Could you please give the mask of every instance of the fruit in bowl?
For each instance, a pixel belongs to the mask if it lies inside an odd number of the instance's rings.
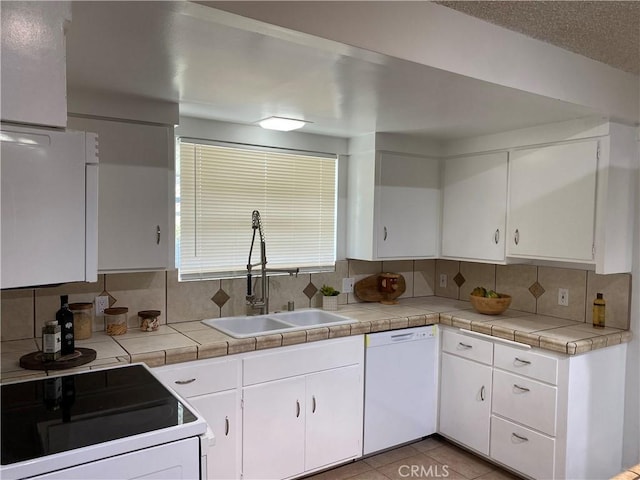
[[[476,287],[471,293],[470,298],[470,302],[475,310],[482,314],[496,315],[500,314],[507,310],[510,304],[512,299],[510,295],[496,292],[493,290],[488,290],[483,287]]]

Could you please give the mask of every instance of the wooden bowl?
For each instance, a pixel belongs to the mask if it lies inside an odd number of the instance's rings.
[[[492,298],[470,295],[470,301],[474,309],[480,313],[491,315],[497,315],[502,313],[507,310],[511,303],[512,297],[506,294],[499,294],[501,298]]]

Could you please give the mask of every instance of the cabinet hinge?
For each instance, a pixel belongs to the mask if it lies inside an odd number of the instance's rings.
[[[592,259],[595,259],[595,243],[593,243],[592,246]]]
[[[244,399],[241,399],[240,404],[240,408],[243,409],[244,407]]]

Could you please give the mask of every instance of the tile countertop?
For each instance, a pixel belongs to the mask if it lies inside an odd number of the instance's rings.
[[[632,335],[630,331],[612,328],[594,329],[590,324],[507,309],[503,315],[492,316],[476,313],[468,302],[438,297],[420,297],[401,300],[399,305],[383,305],[376,303],[341,304],[337,313],[355,319],[357,323],[241,339],[235,339],[197,321],[161,325],[156,332],[145,332],[132,328],[124,335],[111,337],[102,332],[94,332],[92,338],[76,342],[76,346],[94,349],[98,355],[95,361],[83,366],[58,372],[69,372],[142,361],[151,367],[195,360],[339,337],[439,323],[519,342],[541,348],[571,355],[630,341]],[[10,341],[0,343],[0,382],[44,376],[47,372],[22,369],[18,363],[22,355],[40,350],[40,338]],[[59,371],[51,371],[52,376]]]

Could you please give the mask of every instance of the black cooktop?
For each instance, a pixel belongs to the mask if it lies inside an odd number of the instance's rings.
[[[124,367],[46,378],[0,386],[1,416],[1,465],[7,465],[87,446],[192,422],[197,419],[192,412],[184,405],[142,365],[129,365]]]

